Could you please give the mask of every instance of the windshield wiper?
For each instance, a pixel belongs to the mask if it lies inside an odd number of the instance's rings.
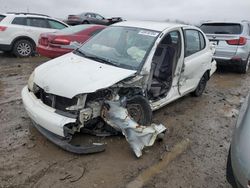
[[[118,67],[119,67],[118,64],[107,58],[104,58],[92,55],[88,55],[83,52],[79,49],[76,49],[76,52],[80,53],[83,57],[97,61],[103,63],[111,65]]]

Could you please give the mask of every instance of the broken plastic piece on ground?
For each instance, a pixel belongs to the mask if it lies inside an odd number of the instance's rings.
[[[106,101],[102,111],[102,117],[109,125],[123,133],[134,152],[137,157],[139,157],[142,155],[142,151],[145,146],[152,146],[154,143],[156,139],[158,134],[163,133],[166,129],[166,127],[161,124],[158,125],[153,123],[149,126],[144,126],[140,125],[131,118],[127,110],[122,104],[120,100],[116,100],[118,101]]]
[[[94,153],[101,152],[105,150],[106,145],[102,143],[94,143],[87,145],[83,146],[79,146],[73,145],[69,143],[71,139],[66,139],[52,133],[43,128],[34,122],[33,122],[35,127],[38,129],[41,134],[42,134],[49,140],[58,146],[67,151],[78,154],[89,154]]]

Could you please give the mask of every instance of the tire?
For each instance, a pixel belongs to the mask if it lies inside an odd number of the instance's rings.
[[[12,51],[15,56],[20,57],[28,57],[32,55],[33,53],[34,55],[34,46],[31,41],[24,39],[20,39],[22,40],[19,40],[15,42],[13,47],[13,51]]]
[[[139,96],[139,95],[127,100],[127,108],[128,112],[130,115],[137,123],[141,125],[148,126],[151,124],[152,118],[152,112],[151,108],[147,99],[142,96]]]
[[[192,93],[191,92],[192,96],[197,97],[201,96],[203,93],[206,87],[207,82],[208,78],[207,73],[205,73],[202,77],[196,89]]]
[[[83,24],[88,24],[90,23],[86,20],[81,23]]]
[[[249,68],[250,64],[250,55],[249,55],[246,61],[241,64],[238,68],[238,72],[242,74],[246,74]]]
[[[237,186],[238,188],[237,183],[234,176],[232,167],[231,162],[231,146],[228,153],[227,163],[226,170],[226,178],[229,183],[230,183],[233,188],[237,188]]]

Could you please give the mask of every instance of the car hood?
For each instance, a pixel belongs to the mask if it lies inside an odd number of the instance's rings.
[[[49,93],[69,98],[71,98],[78,94],[87,93],[91,93],[96,91],[100,89],[106,88],[113,85],[118,82],[135,74],[137,71],[124,69],[94,61],[74,54],[75,53],[70,53],[65,55],[47,62],[41,65],[35,69],[34,76],[34,82],[48,93]]]

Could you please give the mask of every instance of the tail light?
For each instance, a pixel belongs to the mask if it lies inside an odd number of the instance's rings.
[[[5,31],[7,28],[8,27],[0,26],[0,31]]]
[[[48,38],[41,37],[38,42],[39,42],[39,44],[44,46],[48,46]]]
[[[51,41],[52,44],[65,45],[69,45],[70,43],[70,41],[66,39],[55,38],[55,39]]]
[[[243,37],[238,38],[240,39],[226,40],[226,42],[230,45],[245,45],[247,41],[247,38]]]

